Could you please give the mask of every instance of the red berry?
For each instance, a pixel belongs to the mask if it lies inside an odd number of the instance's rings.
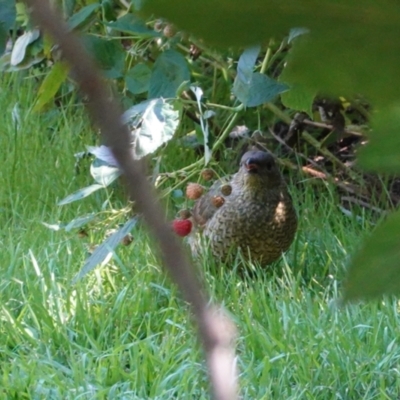
[[[183,237],[188,235],[191,231],[192,227],[192,222],[188,219],[174,219],[172,223],[172,227],[175,233],[178,235]]]

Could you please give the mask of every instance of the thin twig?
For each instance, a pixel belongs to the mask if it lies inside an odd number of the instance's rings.
[[[135,201],[137,209],[142,213],[154,237],[158,240],[164,264],[182,292],[184,297],[190,304],[198,326],[199,334],[204,346],[215,399],[220,400],[228,400],[237,399],[236,375],[234,365],[234,353],[232,345],[235,329],[233,323],[225,316],[208,305],[208,301],[195,274],[194,270],[177,239],[166,222],[164,214],[152,188],[141,171],[138,162],[133,160],[130,143],[130,133],[127,126],[122,123],[121,110],[115,100],[111,97],[95,64],[88,55],[79,39],[69,30],[60,13],[45,0],[25,0],[38,24],[48,33],[59,46],[65,60],[70,64],[72,73],[81,90],[88,98],[88,110],[91,117],[101,130],[105,144],[110,147],[125,175],[131,199]]]
[[[358,175],[352,170],[343,163],[326,148],[322,147],[320,142],[308,133],[304,131],[301,134],[304,140],[314,147],[327,158],[331,161],[336,165],[345,170],[353,180],[358,180]],[[289,124],[292,122],[291,118],[287,115],[275,105],[272,103],[267,103],[265,106],[271,111],[285,122]],[[325,129],[329,125],[322,124]],[[310,122],[314,122],[309,120],[308,120]],[[316,122],[312,124],[317,124]],[[317,123],[321,126],[322,128],[321,124]]]
[[[214,66],[215,67],[222,69],[228,69],[228,67],[224,61],[220,59],[217,59],[217,57],[214,57],[214,60],[209,59],[202,55],[201,55],[197,58],[201,61]],[[184,51],[188,54],[190,54],[190,49],[178,42],[177,47]],[[201,48],[204,46],[201,46],[192,39],[191,42],[197,46],[197,47]],[[212,56],[214,55],[210,53]]]
[[[354,180],[358,180],[359,176],[352,169],[347,166],[340,160],[331,152],[326,148],[321,146],[321,143],[308,133],[304,131],[300,134],[306,142],[307,142],[315,148],[335,165],[338,166],[347,172],[350,177]]]
[[[318,122],[312,121],[308,119],[303,119],[302,122],[303,123],[307,125],[319,128],[331,130],[334,130],[335,128],[334,126],[329,124]],[[360,137],[364,137],[366,136],[362,133],[356,131],[345,129],[342,131],[346,134],[347,134]]]
[[[291,147],[281,138],[277,135],[275,133],[273,130],[274,129],[269,128],[269,131],[270,133],[274,138],[276,140],[287,149],[291,152],[299,156],[304,159],[309,163],[313,165],[314,167],[319,168],[321,167],[314,161],[306,156],[302,153],[298,151],[296,151]]]
[[[307,166],[303,166],[302,169],[305,173],[312,175],[312,176],[318,178],[327,180],[326,179],[328,178],[326,173],[319,171],[316,170]]]
[[[336,177],[334,177],[326,171],[322,172],[322,171],[312,169],[308,166],[299,167],[294,164],[290,163],[289,167],[293,169],[297,170],[312,176],[326,181],[337,186],[343,190],[350,193],[363,197],[362,190],[357,187],[357,189],[352,185],[340,180]],[[281,144],[290,151],[296,154],[306,160],[315,167],[320,168],[320,166],[314,161],[310,159],[303,154],[293,149],[282,139],[274,133],[272,129],[269,129],[270,134]],[[289,165],[285,162],[286,166]]]
[[[386,214],[386,211],[372,205],[362,200],[352,197],[346,196],[342,196],[341,199],[343,201],[347,201],[347,202],[360,205],[362,207],[367,208],[373,211],[377,212],[381,214]]]

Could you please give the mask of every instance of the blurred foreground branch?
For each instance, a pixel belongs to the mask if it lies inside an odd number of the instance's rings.
[[[131,134],[121,119],[121,110],[116,102],[110,95],[96,66],[87,53],[79,39],[70,31],[58,11],[50,6],[48,0],[25,0],[30,7],[34,20],[50,35],[60,48],[64,59],[69,63],[73,77],[77,82],[82,92],[88,99],[88,110],[92,119],[101,131],[105,144],[111,148],[123,171],[127,181],[130,197],[136,204],[137,209],[142,213],[160,247],[163,263],[182,292],[185,300],[189,302],[198,325],[199,333],[204,346],[215,400],[233,400],[238,398],[233,343],[236,328],[224,313],[210,306],[193,269],[180,244],[165,221],[165,216],[148,181],[141,171],[137,162],[133,160],[131,149]]]

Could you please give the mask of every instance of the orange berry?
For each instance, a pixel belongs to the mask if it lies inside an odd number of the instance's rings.
[[[172,38],[176,33],[177,31],[174,25],[170,24],[168,24],[164,27],[163,32],[164,36],[168,38]]]
[[[154,30],[157,32],[159,32],[163,30],[164,26],[164,22],[160,19],[159,19],[155,21],[154,26]]]
[[[221,193],[225,196],[229,196],[231,194],[232,190],[232,186],[228,184],[226,184],[221,187]]]
[[[81,238],[83,238],[88,237],[88,233],[87,232],[84,228],[80,228],[82,229],[79,229],[78,233],[78,237]]]
[[[205,181],[209,181],[214,178],[215,174],[213,170],[211,169],[205,169],[201,171],[201,176]]]
[[[224,204],[225,200],[222,196],[213,196],[211,199],[212,204],[216,207],[219,208]]]
[[[131,234],[127,234],[127,235],[123,237],[122,241],[121,241],[124,246],[127,246],[133,242],[133,236]]]
[[[195,45],[191,43],[189,53],[191,59],[195,61],[196,60],[201,56],[202,52],[202,50]]]
[[[201,197],[204,191],[204,189],[200,184],[196,183],[189,183],[186,188],[186,196],[188,199],[195,200]]]
[[[179,213],[180,218],[184,220],[189,219],[191,217],[191,213],[190,210],[186,209],[182,209],[184,210],[180,210]]]

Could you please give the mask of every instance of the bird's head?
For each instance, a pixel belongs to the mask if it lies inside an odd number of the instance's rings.
[[[246,152],[241,158],[239,174],[240,174],[244,184],[250,187],[271,188],[279,186],[281,183],[281,175],[274,158],[272,154],[264,151],[255,150]]]

